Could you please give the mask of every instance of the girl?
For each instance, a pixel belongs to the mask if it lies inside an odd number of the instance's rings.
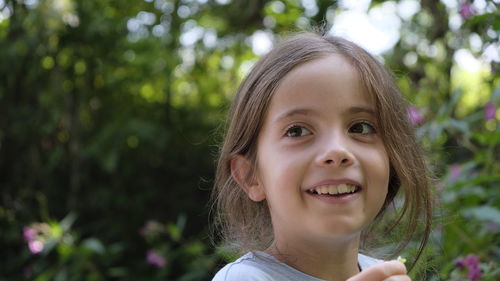
[[[302,34],[293,37],[280,44],[258,62],[240,86],[229,112],[229,125],[218,163],[214,196],[217,208],[216,221],[226,244],[234,246],[241,253],[250,252],[220,270],[213,280],[344,280],[354,281],[409,280],[403,263],[396,261],[384,262],[358,253],[362,244],[374,239],[373,230],[400,191],[404,202],[395,223],[387,228],[390,232],[396,224],[403,224],[402,241],[398,250],[403,249],[417,232],[419,223],[424,223],[417,260],[429,236],[431,221],[430,186],[424,161],[406,113],[406,105],[387,71],[368,53],[353,43],[339,37]]]

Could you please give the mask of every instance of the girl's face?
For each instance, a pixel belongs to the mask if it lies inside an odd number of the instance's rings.
[[[265,199],[269,206],[276,240],[290,241],[297,238],[312,239],[324,241],[339,238],[358,237],[360,232],[376,215],[382,207],[388,190],[389,174],[389,159],[383,143],[379,134],[374,101],[366,91],[361,83],[357,72],[346,59],[339,55],[330,55],[323,58],[311,61],[298,66],[285,76],[272,99],[258,138],[257,168],[254,180],[249,188],[252,199],[257,201]]]

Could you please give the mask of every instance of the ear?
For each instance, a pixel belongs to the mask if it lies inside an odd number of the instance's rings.
[[[241,186],[247,195],[252,201],[259,202],[265,199],[265,193],[263,187],[259,182],[253,173],[252,164],[244,155],[238,155],[231,160],[231,172],[232,176],[237,183]]]

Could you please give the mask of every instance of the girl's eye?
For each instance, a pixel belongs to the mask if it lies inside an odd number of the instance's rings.
[[[372,134],[376,133],[376,131],[373,125],[367,122],[360,122],[353,124],[349,129],[349,133],[358,134],[364,134],[362,135],[368,134]]]
[[[300,137],[308,135],[312,134],[311,133],[310,131],[302,126],[297,125],[293,125],[287,129],[285,135],[288,137]]]

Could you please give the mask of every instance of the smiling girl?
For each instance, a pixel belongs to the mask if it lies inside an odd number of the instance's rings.
[[[390,74],[368,53],[353,43],[338,37],[301,34],[284,41],[259,61],[240,86],[229,113],[229,123],[218,164],[214,196],[217,207],[217,224],[226,243],[235,247],[241,253],[248,253],[221,269],[212,280],[346,280],[353,281],[410,280],[403,263],[396,261],[385,262],[359,253],[366,237],[377,237],[372,232],[373,226],[381,223],[385,211],[400,192],[403,203],[396,222],[405,223],[401,249],[412,239],[420,223],[424,224],[417,259],[429,237],[431,221],[430,185],[424,160],[406,113],[406,103],[394,84]]]

